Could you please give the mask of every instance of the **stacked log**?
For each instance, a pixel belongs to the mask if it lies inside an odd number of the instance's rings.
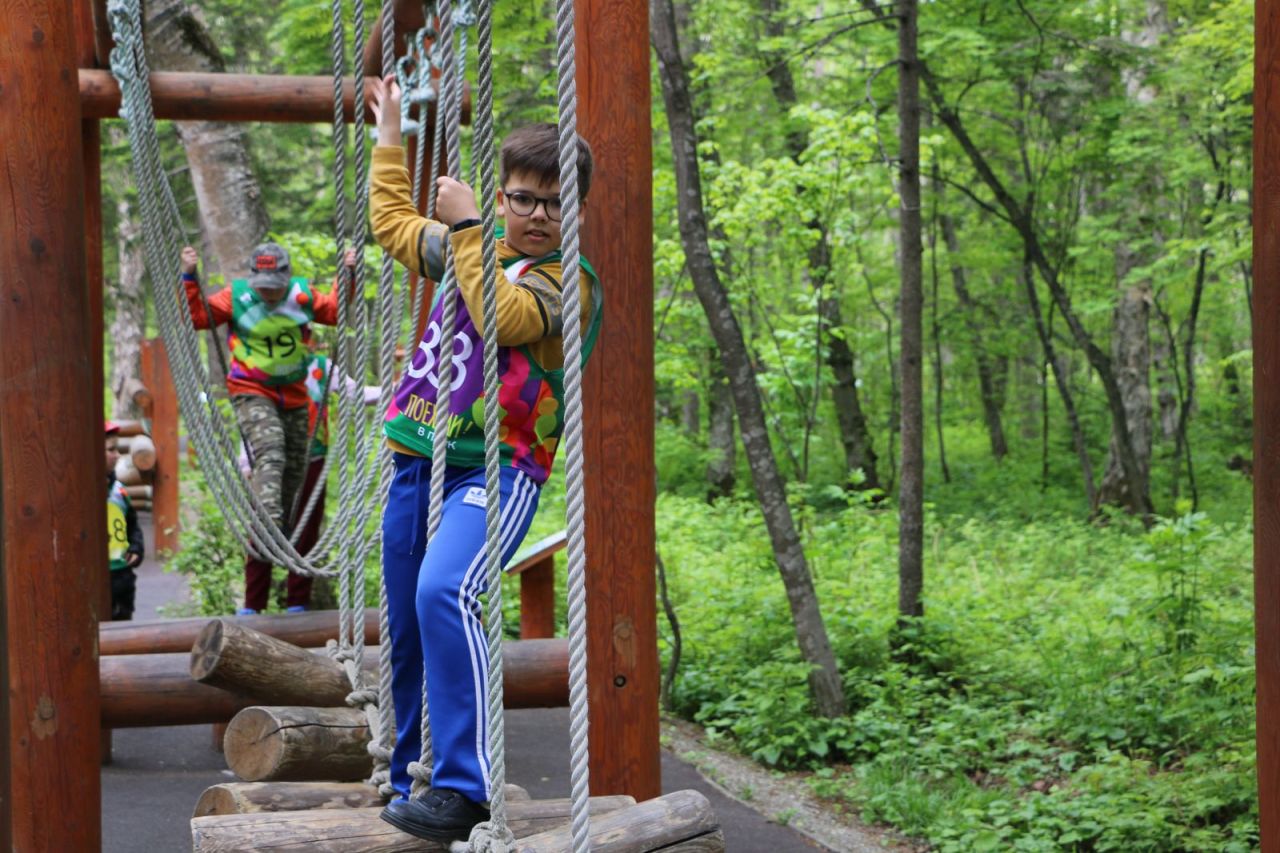
[[[154,478],[157,457],[154,442],[145,432],[141,422],[131,421],[121,423],[116,445],[120,453],[114,471],[116,479],[124,485],[135,510],[150,511],[153,506],[152,482]],[[146,389],[142,388],[140,393],[147,394]]]

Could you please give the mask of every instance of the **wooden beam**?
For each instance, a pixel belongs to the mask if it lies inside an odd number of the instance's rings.
[[[195,120],[234,122],[251,121],[301,123],[327,123],[332,121],[334,111],[333,78],[325,76],[298,76],[156,71],[150,75],[155,116],[160,119]],[[109,71],[81,68],[78,73],[82,110],[86,118],[117,118],[121,99],[119,87]],[[345,119],[349,122],[354,120],[354,85],[349,77],[344,84]],[[373,123],[372,113],[366,111],[366,121]]]
[[[591,634],[588,654],[591,778],[593,791],[631,795],[642,801],[660,794],[658,692],[659,676],[656,640],[654,413],[651,152],[648,5],[642,0],[587,0],[576,5],[578,129],[592,147],[598,168],[585,210],[583,252],[600,272],[608,315],[584,381],[585,419],[587,557],[592,567],[587,608]],[[627,471],[627,488],[616,489],[616,471]],[[612,212],[627,211],[621,224]]]
[[[0,35],[0,68],[4,69],[0,103],[0,165],[6,201],[0,205],[0,430],[0,541],[0,579],[6,611],[0,652],[6,659],[7,680],[0,702],[6,703],[8,771],[0,783],[0,836],[7,836],[5,850],[97,850],[101,842],[95,596],[106,570],[106,531],[102,429],[94,402],[90,312],[86,290],[85,193],[81,118],[78,106],[75,33],[70,2],[6,4]],[[51,803],[76,803],[52,820]]]
[[[100,626],[99,639],[100,654],[104,656],[158,653],[189,653],[201,632],[212,620],[208,617],[106,623]],[[302,613],[277,614],[236,617],[236,623],[296,645],[309,648],[322,647],[328,640],[338,638],[338,611],[310,611]],[[378,644],[378,612],[376,608],[365,608],[365,644]]]
[[[200,683],[191,678],[192,653],[168,653],[106,656],[100,659],[101,701],[101,718],[104,725],[118,728],[148,726],[183,725],[226,722],[240,709],[263,702],[250,696]],[[515,640],[504,643],[504,700],[506,708],[564,707],[568,702],[568,646],[564,639]],[[366,646],[365,669],[370,673],[376,668],[377,646]]]
[[[1280,319],[1280,3],[1260,0],[1255,4],[1255,48],[1253,161],[1254,165],[1253,258],[1254,436],[1254,556],[1256,655],[1256,737],[1261,849],[1266,853],[1280,852],[1280,335],[1275,331]]]
[[[264,75],[199,72],[155,72],[149,76],[156,119],[218,121],[229,122],[330,123],[333,119],[333,78],[325,76]],[[118,118],[121,101],[119,85],[107,70],[79,68],[79,87],[82,112],[86,119]],[[354,122],[354,83],[350,77],[344,83],[344,117],[347,122]],[[464,88],[463,121],[470,121],[470,92]],[[374,120],[366,99],[365,120],[372,126]],[[366,93],[371,78],[366,78]]]

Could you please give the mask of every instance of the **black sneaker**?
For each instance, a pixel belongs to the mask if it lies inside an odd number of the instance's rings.
[[[471,801],[459,792],[448,789],[430,789],[423,798],[400,799],[389,803],[380,814],[380,818],[402,831],[419,838],[441,841],[463,841],[468,839],[473,827],[490,818],[490,809],[482,804]]]

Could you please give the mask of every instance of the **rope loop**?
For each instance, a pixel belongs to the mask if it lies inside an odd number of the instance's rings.
[[[500,826],[492,821],[484,821],[473,827],[468,841],[470,853],[512,853],[515,849],[515,837],[505,823]]]

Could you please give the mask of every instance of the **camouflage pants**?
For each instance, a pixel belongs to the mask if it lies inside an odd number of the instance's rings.
[[[309,434],[307,406],[282,410],[264,396],[243,393],[232,398],[242,436],[248,448],[252,466],[252,483],[254,490],[277,525],[284,529],[296,494],[304,477],[308,461],[307,445]]]

